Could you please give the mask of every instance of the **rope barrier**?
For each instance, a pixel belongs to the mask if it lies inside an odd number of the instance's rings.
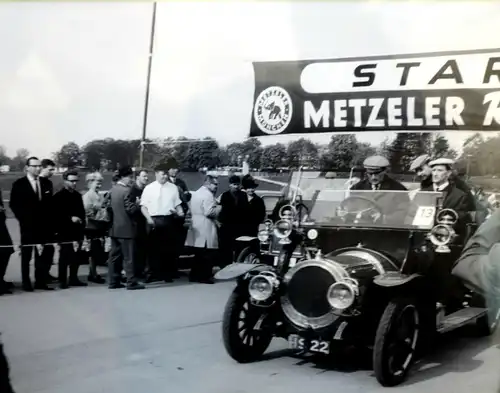
[[[39,253],[43,252],[43,251],[46,246],[52,246],[59,250],[61,245],[72,244],[75,252],[80,248],[80,242],[81,241],[67,241],[63,242],[59,242],[39,243],[26,244],[18,243],[10,245],[0,245],[0,249],[3,248],[14,248],[14,252],[21,252],[22,247],[35,247]],[[110,242],[111,242],[109,237],[105,237],[104,239],[100,239],[106,253],[110,248]],[[85,237],[82,242],[82,246],[81,249],[84,251],[90,251],[90,240]]]

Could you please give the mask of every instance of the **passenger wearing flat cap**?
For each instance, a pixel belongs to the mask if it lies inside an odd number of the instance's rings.
[[[248,201],[248,205],[246,214],[244,235],[256,237],[258,233],[259,226],[264,220],[266,216],[266,208],[263,199],[254,192],[258,185],[251,175],[245,175],[242,180],[242,190],[246,193]]]
[[[423,154],[418,157],[411,163],[410,167],[410,171],[415,172],[417,176],[421,183],[420,188],[423,189],[432,186],[432,169],[430,165],[429,165],[432,160],[428,154]],[[469,200],[469,203],[476,205],[476,201],[472,193],[470,188],[467,183],[457,176],[452,172],[449,177],[449,182],[454,185],[460,190],[464,192]]]
[[[353,185],[350,190],[392,190],[396,191],[399,190],[403,191],[407,190],[406,187],[399,182],[389,177],[387,173],[387,170],[390,165],[388,160],[382,156],[375,155],[369,157],[364,161],[363,165],[366,171],[366,178]]]
[[[229,179],[229,190],[224,192],[220,197],[221,211],[219,215],[219,221],[221,225],[219,233],[219,244],[221,256],[221,263],[222,267],[234,262],[234,254],[237,248],[236,239],[244,234],[246,214],[248,206],[248,198],[245,192],[241,191],[241,180],[239,176],[233,175]]]
[[[452,173],[453,160],[446,158],[439,158],[428,163],[432,170],[432,185],[422,188],[422,191],[438,191],[443,193],[443,197],[442,208],[447,209],[452,209],[457,212],[460,221],[464,221],[469,212],[474,211],[475,207],[471,202],[467,195],[455,185],[450,182],[449,179]]]

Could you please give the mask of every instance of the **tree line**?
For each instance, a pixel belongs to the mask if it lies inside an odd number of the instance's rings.
[[[399,133],[391,142],[387,139],[377,146],[358,141],[355,134],[334,134],[328,144],[316,144],[304,137],[285,144],[279,143],[263,146],[258,138],[250,138],[245,141],[222,146],[212,138],[208,137],[203,140],[191,140],[187,138],[167,138],[159,143],[148,141],[144,146],[144,167],[153,167],[171,157],[176,159],[183,171],[196,171],[204,167],[209,169],[224,166],[240,166],[244,158],[248,155],[250,168],[258,169],[295,168],[301,165],[324,170],[348,171],[354,166],[361,165],[365,158],[373,154],[382,154],[388,158],[394,173],[407,173],[411,161],[419,155],[426,153],[436,157],[448,157],[457,159],[459,168],[465,171],[468,167],[470,175],[483,175],[496,173],[495,167],[500,169],[500,154],[493,153],[500,144],[500,137],[486,139],[478,133],[464,142],[463,152],[459,158],[442,133]],[[73,141],[66,144],[53,154],[54,161],[62,168],[83,167],[95,170],[114,170],[123,165],[138,166],[141,147],[141,140],[105,139],[94,139],[81,147]],[[10,165],[12,170],[21,170],[30,152],[25,149],[18,149],[15,157],[9,158],[5,153],[5,149],[0,146],[0,165]]]

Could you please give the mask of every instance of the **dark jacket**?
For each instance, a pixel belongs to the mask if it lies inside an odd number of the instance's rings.
[[[114,185],[110,192],[112,217],[112,223],[110,233],[110,237],[125,239],[132,239],[136,237],[137,233],[137,226],[136,217],[140,209],[135,199],[132,198],[131,191],[131,187],[125,186],[119,183]]]
[[[146,235],[147,231],[147,229],[146,220],[139,207],[137,212],[134,216],[135,221],[136,219],[137,226],[136,226],[138,234],[142,235]],[[132,201],[136,201],[142,197],[142,195],[144,188],[142,188],[138,187],[136,183],[134,183],[130,191],[130,198]]]
[[[404,191],[408,189],[404,185],[388,176],[385,177],[380,184],[379,190],[388,190],[400,191],[398,190]],[[372,186],[368,179],[364,179],[359,182],[355,184],[351,187],[351,190],[372,190]]]
[[[4,208],[2,193],[0,189],[0,245],[3,246],[13,245],[12,240],[6,224],[6,216]],[[4,256],[5,253],[12,254],[14,251],[13,247],[1,247],[0,251]]]
[[[62,189],[54,194],[53,201],[54,204],[57,208],[53,211],[56,215],[55,224],[55,228],[58,241],[64,242],[69,241],[79,241],[83,240],[86,216],[82,196],[78,191],[70,191],[63,187]],[[75,223],[72,221],[72,217],[77,217],[81,219],[82,223]]]
[[[244,234],[248,236],[257,236],[259,227],[266,217],[266,209],[265,204],[262,198],[258,195],[254,195],[252,199],[248,203],[246,214],[245,225],[246,226]]]
[[[188,204],[191,199],[192,196],[185,182],[181,178],[177,177],[176,178],[174,183],[178,188],[179,192],[179,196],[182,202],[181,206],[182,206],[184,213],[185,215],[189,209],[189,204]]]
[[[36,194],[27,176],[25,176],[13,182],[10,198],[10,207],[20,224],[21,240],[22,244],[44,243],[52,240],[50,231],[47,230],[47,223],[53,220],[52,214],[54,214],[52,207],[52,185],[49,179],[40,177],[41,200]]]
[[[246,193],[239,190],[233,193],[229,190],[222,194],[220,199],[221,211],[219,215],[219,222],[221,223],[220,234],[223,238],[236,238],[244,234],[245,230],[245,226],[246,214],[248,206],[248,199]]]
[[[470,211],[475,211],[481,208],[477,204],[476,198],[474,196],[471,191],[471,189],[466,182],[454,174],[452,174],[449,179],[450,184],[455,185],[457,189],[463,191],[468,201],[468,205],[475,207]],[[433,187],[432,179],[432,175],[427,178],[421,181],[421,189],[428,189]]]

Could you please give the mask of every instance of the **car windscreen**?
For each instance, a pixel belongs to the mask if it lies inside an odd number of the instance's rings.
[[[322,189],[315,192],[310,204],[309,221],[321,225],[329,226],[370,227],[401,229],[431,229],[434,225],[434,220],[439,198],[443,195],[439,192],[409,191],[393,191],[381,190],[377,191],[353,190],[342,190]]]

